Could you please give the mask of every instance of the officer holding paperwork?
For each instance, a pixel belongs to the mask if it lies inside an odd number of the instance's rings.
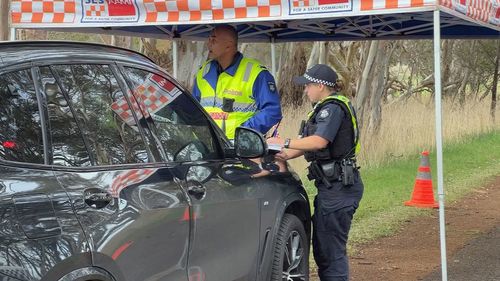
[[[274,78],[265,67],[256,60],[245,57],[237,50],[238,35],[234,27],[227,25],[218,25],[212,31],[208,39],[209,60],[203,64],[196,76],[193,91],[194,96],[226,134],[229,139],[234,139],[235,127],[242,126],[254,129],[264,134],[282,118],[280,101]]]
[[[341,82],[337,80],[337,73],[327,65],[319,64],[307,70],[303,76],[293,78],[295,83],[304,85],[304,92],[315,105],[305,121],[299,133],[300,138],[291,140],[290,139],[272,138],[268,139],[268,144],[281,145],[285,148],[275,156],[280,160],[289,160],[303,155],[310,164],[308,168],[308,179],[314,180],[318,193],[314,201],[313,232],[313,251],[319,275],[321,281],[337,281],[349,279],[348,260],[346,250],[347,241],[352,219],[362,197],[364,187],[356,163],[356,154],[360,148],[357,121],[355,111],[348,99],[338,93],[341,89]]]

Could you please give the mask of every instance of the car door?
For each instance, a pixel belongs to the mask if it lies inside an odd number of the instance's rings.
[[[190,95],[179,87],[169,78],[157,72],[125,66],[121,69],[129,80],[136,98],[147,112],[154,125],[154,132],[163,147],[167,160],[175,164],[172,169],[174,175],[189,195],[192,205],[190,212],[193,226],[188,265],[188,273],[190,280],[222,281],[237,280],[255,280],[259,247],[260,197],[258,191],[250,187],[250,175],[245,169],[235,169],[230,160],[224,160],[221,151],[221,146],[208,117]]]
[[[156,161],[160,156],[155,144],[149,138],[147,125],[141,122],[142,117],[137,107],[130,103],[127,91],[123,91],[123,81],[117,73],[115,66],[106,64],[54,64],[50,66],[40,67],[42,86],[49,112],[52,159],[55,174],[59,182],[70,194],[77,215],[86,233],[92,253],[94,266],[106,269],[114,275],[117,280],[135,281],[140,280],[187,280],[187,264],[189,233],[189,198],[176,183],[168,167]]]
[[[42,280],[57,280],[65,269],[71,270],[73,266],[88,266],[91,262],[85,237],[73,210],[68,194],[59,185],[48,162],[49,155],[46,144],[45,131],[46,118],[44,110],[39,106],[34,78],[35,68],[22,68],[5,72],[0,71],[0,269],[0,280]],[[68,260],[73,261],[69,265]]]

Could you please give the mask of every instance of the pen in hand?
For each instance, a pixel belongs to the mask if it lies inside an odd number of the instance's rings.
[[[274,130],[271,136],[272,137],[277,137],[278,135],[278,129],[281,121],[279,121],[276,125]]]

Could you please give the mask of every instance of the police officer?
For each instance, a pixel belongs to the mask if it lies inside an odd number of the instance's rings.
[[[335,71],[325,64],[318,64],[307,70],[303,76],[295,77],[294,82],[305,86],[304,92],[315,105],[305,121],[299,133],[300,138],[291,140],[278,138],[269,138],[267,143],[281,145],[285,148],[276,155],[277,159],[287,160],[304,155],[306,161],[310,162],[308,169],[308,179],[314,180],[318,193],[314,201],[315,208],[313,218],[313,251],[318,270],[320,280],[325,281],[349,280],[348,260],[346,250],[347,241],[352,219],[362,197],[364,187],[359,174],[355,156],[359,149],[359,136],[355,111],[346,97],[338,94],[341,89]]]
[[[278,123],[282,118],[280,102],[274,79],[267,69],[256,60],[244,57],[237,49],[238,36],[236,30],[231,25],[219,25],[212,30],[208,40],[208,54],[209,60],[203,64],[196,76],[193,90],[193,94],[215,121],[225,132],[229,139],[234,139],[235,128],[241,125],[252,128],[264,134],[274,125]]]

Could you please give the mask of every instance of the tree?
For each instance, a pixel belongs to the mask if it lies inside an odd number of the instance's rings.
[[[178,44],[178,54],[179,58],[178,69],[178,80],[190,90],[193,86],[196,73],[207,58],[208,54],[208,49],[205,42],[180,41]]]
[[[365,114],[365,110],[369,105],[369,97],[371,93],[371,89],[370,85],[373,79],[372,73],[374,73],[376,67],[374,66],[376,57],[378,52],[379,48],[380,41],[370,41],[369,44],[369,50],[365,60],[363,64],[363,69],[360,80],[358,85],[356,98],[355,100],[356,110],[359,117],[359,126],[362,127]]]
[[[497,100],[498,80],[500,74],[499,71],[500,51],[500,44],[497,44],[497,51],[495,63],[494,74],[492,89],[492,94],[490,110],[490,114],[493,122],[495,122],[495,116]],[[497,42],[500,40],[496,40]]]
[[[359,81],[355,78],[359,76],[360,69],[359,66],[359,60],[361,52],[361,42],[354,42],[331,42],[328,49],[329,56],[328,57],[328,62],[336,71],[340,78],[343,82],[344,86],[343,94],[348,97],[352,98],[356,96],[356,83]],[[353,100],[354,104],[355,100]]]
[[[305,49],[306,43],[286,43],[283,47],[279,60],[278,83],[279,93],[281,93],[281,101],[284,106],[300,107],[307,98],[303,93],[303,87],[293,84],[293,77],[302,75],[306,70],[307,63],[306,58],[306,51]]]
[[[356,104],[358,115],[360,119],[360,127],[364,126],[364,121],[368,120],[368,130],[372,133],[376,133],[381,121],[381,106],[384,95],[387,91],[385,86],[389,78],[389,74],[390,60],[394,50],[395,44],[393,44],[389,41],[371,41],[369,44],[369,49],[365,59],[361,64],[363,67],[361,78],[358,85],[356,100]]]
[[[171,43],[170,42],[164,46],[160,46],[159,41],[161,40],[153,39],[146,39],[141,39],[142,46],[140,49],[142,53],[148,57],[158,65],[166,70],[171,73],[172,69]]]
[[[370,95],[369,106],[368,131],[372,133],[377,133],[382,120],[382,101],[387,89],[385,86],[389,77],[389,70],[391,57],[393,53],[395,44],[393,44],[389,41],[381,41],[378,47],[377,56],[375,60],[375,71],[372,75],[371,91]]]
[[[10,33],[9,18],[9,5],[10,1],[0,1],[0,41],[5,41],[9,40]]]

